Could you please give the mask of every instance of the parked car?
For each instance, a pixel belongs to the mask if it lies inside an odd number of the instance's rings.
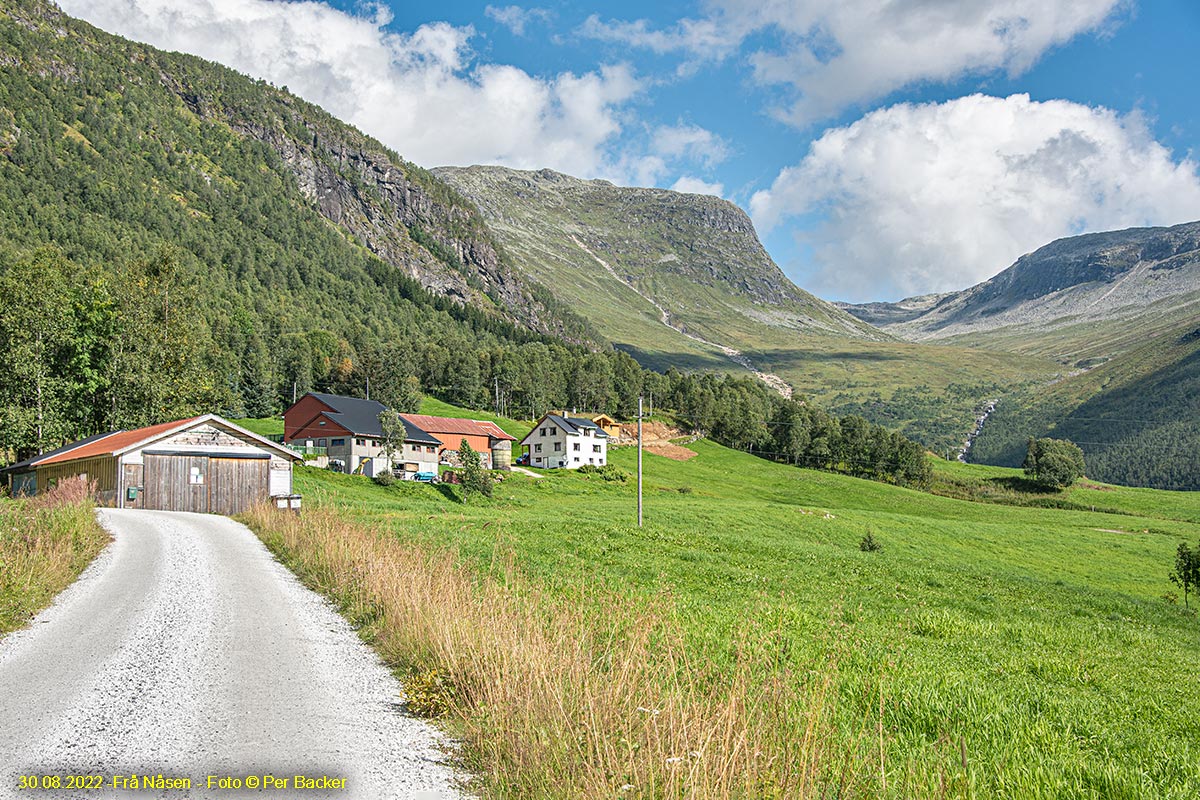
[[[529,462],[529,453],[527,452],[518,457],[515,462],[516,465],[524,466],[528,466]]]
[[[435,472],[417,472],[414,476],[414,480],[429,483],[438,483],[438,477]]]

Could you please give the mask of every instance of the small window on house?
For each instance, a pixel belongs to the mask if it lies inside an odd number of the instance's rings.
[[[561,451],[562,447],[562,443],[560,442],[554,442],[554,451],[557,452]]]
[[[548,435],[548,429],[546,428],[542,428],[540,432],[540,436],[544,437]]]
[[[336,447],[340,447],[345,445],[345,438],[336,438],[331,440],[331,446]]]
[[[589,457],[589,464],[594,464],[595,462],[594,458]]]
[[[535,443],[534,447],[536,452],[540,453],[542,450],[542,444],[540,443]]]
[[[603,466],[605,464],[605,460],[604,458],[600,458],[598,462],[600,464],[599,465]]]
[[[580,451],[581,447],[580,443],[576,442],[577,443],[573,443],[573,450],[576,451]]]
[[[437,449],[433,446],[427,446],[426,448],[426,452],[429,453],[434,453]]]
[[[600,445],[593,445],[592,451],[595,453],[600,453],[602,449]]]
[[[326,447],[327,443],[327,439],[321,438],[317,440],[317,446],[320,447]]]
[[[573,459],[574,463],[580,463],[580,458],[578,457],[576,457]]]

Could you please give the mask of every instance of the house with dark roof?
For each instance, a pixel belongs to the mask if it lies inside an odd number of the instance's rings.
[[[457,465],[459,448],[464,440],[480,455],[484,469],[508,469],[511,465],[511,450],[516,438],[507,433],[494,422],[467,419],[414,414],[401,414],[402,419],[406,425],[412,424],[427,432],[441,442],[440,456],[444,462]]]
[[[406,435],[402,446],[393,453],[390,464],[383,443],[384,436],[378,416],[387,408],[377,401],[315,392],[309,392],[284,412],[284,443],[324,449],[330,464],[344,472],[374,476],[390,469],[404,479],[413,479],[419,474],[437,473],[442,441],[402,414]]]
[[[130,430],[98,434],[12,465],[4,470],[14,496],[42,493],[59,480],[82,477],[93,483],[99,504],[117,507],[237,515],[258,503],[272,502],[282,507],[299,508],[299,497],[292,493],[292,464],[301,458],[286,448],[212,414]]]
[[[519,444],[528,448],[529,466],[541,468],[561,468],[576,469],[586,464],[603,467],[607,461],[607,448],[609,436],[601,426],[591,419],[548,413],[538,420],[533,429]]]

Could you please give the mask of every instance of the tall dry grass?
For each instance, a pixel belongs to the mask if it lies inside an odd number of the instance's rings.
[[[884,794],[882,744],[873,722],[864,720],[861,730],[842,730],[836,725],[838,652],[807,670],[792,670],[760,642],[771,630],[749,630],[734,644],[730,664],[720,666],[689,654],[669,596],[646,602],[588,589],[570,601],[553,598],[502,563],[498,580],[462,568],[449,553],[431,551],[360,527],[321,509],[301,517],[261,507],[247,519],[268,546],[310,585],[336,601],[389,663],[406,675],[410,706],[447,717],[462,741],[468,765],[484,777],[483,791],[489,795],[526,798],[676,797],[681,798],[783,798],[844,797]]]
[[[84,478],[61,480],[47,492],[31,499],[0,500],[0,634],[22,627],[58,593],[72,582],[110,540],[96,520],[91,499],[94,489]]]

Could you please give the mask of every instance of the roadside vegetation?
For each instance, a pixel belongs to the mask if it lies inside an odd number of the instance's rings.
[[[95,557],[110,539],[96,520],[87,485],[83,480],[63,480],[45,494],[34,499],[0,499],[0,636],[23,627],[61,591],[69,585]]]
[[[1200,536],[1200,507],[1183,493],[1070,486],[1059,499],[1085,507],[1090,496],[1107,497],[1110,513],[965,502],[847,476],[782,466],[701,439],[686,463],[646,455],[646,527],[635,526],[635,482],[606,481],[601,475],[549,471],[539,480],[507,474],[489,500],[448,485],[376,485],[364,478],[301,468],[295,480],[306,501],[303,517],[263,512],[253,522],[264,540],[311,585],[334,598],[406,680],[413,709],[438,716],[464,740],[467,763],[483,778],[486,797],[1192,797],[1200,793],[1195,757],[1200,701],[1188,687],[1200,664],[1200,624],[1168,578],[1179,544]],[[971,466],[936,463],[935,475],[974,480]],[[634,473],[636,452],[618,447],[610,457],[616,468]]]

